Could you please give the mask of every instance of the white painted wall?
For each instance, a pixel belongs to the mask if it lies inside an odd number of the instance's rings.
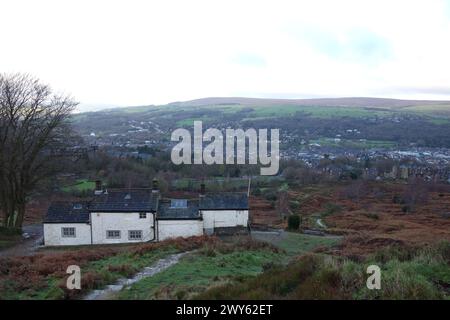
[[[248,222],[248,210],[202,210],[201,213],[203,217],[204,227],[206,229],[212,229],[222,227],[231,227],[242,226],[246,227]]]
[[[170,238],[183,237],[187,237],[203,235],[203,221],[199,220],[158,220],[158,229],[159,241],[161,241]]]
[[[143,242],[149,241],[154,239],[154,232],[153,223],[154,221],[152,213],[147,213],[147,217],[144,219],[139,219],[139,212],[129,213],[115,213],[111,212],[105,213],[100,213],[92,212],[91,217],[93,241],[94,244],[107,244],[120,243]],[[129,240],[128,235],[128,230],[142,230],[142,240]],[[121,230],[121,239],[107,239],[107,230]]]
[[[91,238],[90,225],[83,223],[47,223],[43,225],[44,227],[44,242],[46,246],[72,245],[82,245],[91,244]],[[71,227],[75,228],[75,237],[62,237],[62,227]]]

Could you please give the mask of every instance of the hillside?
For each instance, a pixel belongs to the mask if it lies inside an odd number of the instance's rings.
[[[362,97],[325,98],[313,99],[273,99],[255,98],[233,97],[211,97],[205,98],[181,102],[173,102],[168,105],[187,106],[235,105],[244,105],[248,106],[255,105],[265,106],[284,105],[309,106],[317,106],[321,107],[332,106],[356,107],[391,108],[389,109],[423,106],[429,106],[442,105],[447,106],[450,110],[450,101],[416,100],[407,100],[380,98]]]
[[[167,105],[120,108],[77,114],[73,117],[75,126],[80,134],[99,144],[132,145],[141,145],[150,140],[164,144],[169,141],[171,132],[178,127],[192,128],[194,120],[202,121],[204,125],[221,129],[228,128],[280,128],[284,143],[301,151],[304,144],[319,144],[323,147],[335,148],[366,149],[377,147],[409,147],[413,146],[426,147],[450,147],[450,101],[429,101],[368,98],[304,99],[300,100],[276,99],[232,98],[208,98],[182,102],[175,102]],[[91,139],[91,135],[95,135],[95,139]],[[337,144],[335,138],[340,138]]]

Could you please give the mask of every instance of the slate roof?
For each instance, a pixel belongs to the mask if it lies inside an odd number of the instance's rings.
[[[157,219],[160,220],[190,220],[201,219],[199,212],[199,206],[198,200],[187,200],[187,207],[182,208],[178,207],[175,208],[171,206],[171,200],[167,201],[163,201],[159,203]]]
[[[88,202],[64,202],[60,201],[58,202],[52,202],[48,210],[45,218],[43,223],[89,223],[89,217]]]
[[[249,207],[248,202],[248,197],[246,193],[236,192],[231,192],[229,193],[208,193],[200,197],[199,209],[202,210],[248,210]]]
[[[157,219],[164,220],[184,220],[202,219],[199,210],[249,210],[247,193],[208,193],[204,196],[201,196],[199,200],[187,200],[187,207],[171,207],[171,200],[165,200],[159,201],[159,193],[153,193],[148,189],[121,189],[119,190],[109,190],[103,194],[94,196],[91,202],[82,201],[76,202],[64,201],[54,202],[50,205],[43,223],[89,223],[89,212],[154,212],[158,211]]]
[[[92,212],[154,212],[157,210],[158,204],[159,193],[154,193],[149,189],[118,189],[116,190],[112,189],[104,192],[103,194],[95,196],[89,206],[89,210]]]

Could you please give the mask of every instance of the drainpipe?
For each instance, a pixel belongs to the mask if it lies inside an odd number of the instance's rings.
[[[90,211],[89,216],[89,220],[90,230],[91,242],[91,246],[93,243],[93,239],[92,224],[92,217],[91,219],[92,214]]]
[[[153,233],[153,239],[151,239],[151,241],[155,241],[157,238],[157,231],[156,216],[156,212],[154,212],[153,214],[152,212],[153,218],[153,227],[152,225]]]

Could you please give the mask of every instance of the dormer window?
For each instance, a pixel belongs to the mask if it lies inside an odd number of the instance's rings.
[[[131,194],[127,194],[124,198],[126,200],[131,200]]]
[[[82,208],[82,204],[76,203],[73,205],[73,209],[76,210],[81,210]]]
[[[172,198],[170,207],[173,208],[187,208],[187,200],[185,199],[173,199]]]

